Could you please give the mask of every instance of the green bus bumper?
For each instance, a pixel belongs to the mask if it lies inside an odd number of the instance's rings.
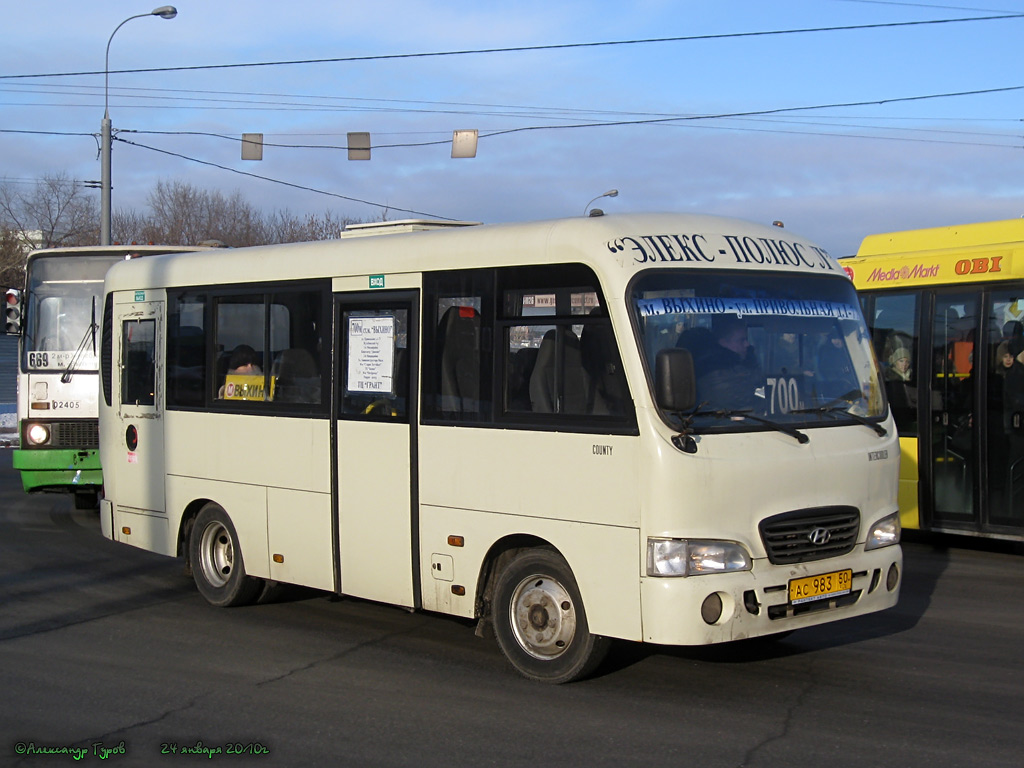
[[[79,489],[97,489],[103,485],[99,451],[95,449],[84,450],[78,449],[41,449],[37,450],[15,449],[12,455],[12,467],[20,471],[23,487],[26,492],[55,491],[73,492]]]

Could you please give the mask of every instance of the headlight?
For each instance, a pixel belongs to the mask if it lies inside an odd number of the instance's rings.
[[[898,512],[886,516],[870,527],[865,543],[865,550],[872,550],[900,543],[901,526]]]
[[[26,438],[29,443],[33,445],[43,445],[49,442],[50,438],[50,430],[45,424],[30,424],[25,431]]]
[[[647,575],[665,577],[692,576],[714,573],[751,570],[751,558],[743,546],[735,542],[700,540],[666,539],[650,538],[647,547]]]

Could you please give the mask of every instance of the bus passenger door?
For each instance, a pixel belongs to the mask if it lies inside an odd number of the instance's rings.
[[[988,362],[988,380],[984,401],[987,456],[985,464],[988,479],[983,487],[987,503],[983,505],[988,531],[1019,536],[1024,532],[1024,369],[1022,363],[1024,344],[1024,291],[1017,287],[1008,289],[992,289],[989,294],[983,339],[986,343],[982,358]]]
[[[118,413],[119,430],[114,440],[107,443],[117,446],[116,453],[104,456],[104,475],[110,475],[114,488],[114,499],[119,510],[125,508],[135,513],[164,512],[164,446],[163,423],[162,361],[157,352],[163,348],[163,302],[143,301],[139,291],[132,303],[115,303],[113,316],[116,344],[113,349],[115,376],[111,395]]]
[[[340,557],[340,591],[348,595],[410,607],[418,607],[417,518],[416,460],[418,301],[416,292],[381,292],[337,295],[336,302],[335,442],[338,549]]]
[[[939,293],[935,295],[931,345],[931,392],[930,489],[933,513],[931,524],[938,528],[974,530],[981,524],[977,503],[979,432],[985,416],[973,413],[980,379],[978,364],[985,365],[976,352],[980,293],[973,292],[960,294]]]

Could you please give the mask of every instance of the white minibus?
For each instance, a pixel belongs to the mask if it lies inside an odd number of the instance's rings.
[[[852,281],[824,250],[783,229],[716,217],[648,213],[484,226],[383,225],[332,241],[151,257],[117,265],[106,276],[101,345],[102,531],[111,539],[186,560],[203,597],[221,607],[255,602],[267,581],[297,584],[373,601],[472,619],[490,626],[511,666],[530,679],[563,683],[592,673],[613,639],[674,645],[699,645],[772,635],[889,608],[897,602],[902,565],[896,495],[900,448]]]

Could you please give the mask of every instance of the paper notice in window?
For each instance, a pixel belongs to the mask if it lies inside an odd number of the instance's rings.
[[[370,393],[382,395],[393,395],[393,379],[395,336],[395,319],[392,315],[381,317],[350,317],[348,323],[348,366],[346,387],[349,392]]]

